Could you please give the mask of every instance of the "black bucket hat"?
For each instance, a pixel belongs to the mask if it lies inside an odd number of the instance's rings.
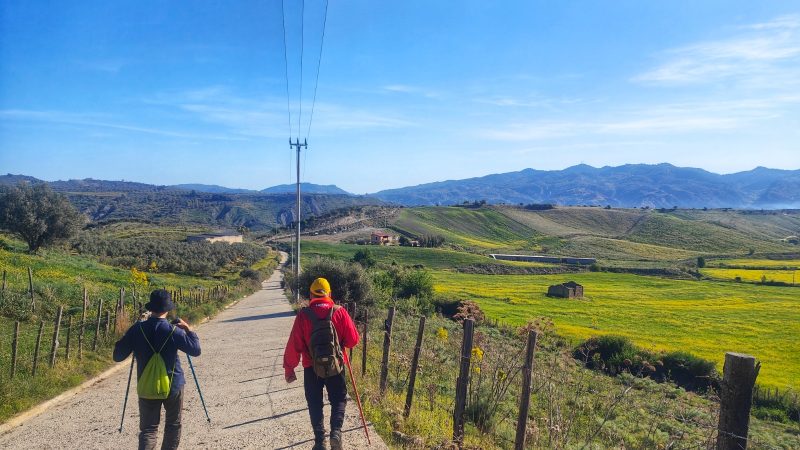
[[[162,288],[154,291],[150,294],[150,301],[144,307],[149,311],[159,313],[168,312],[175,309],[175,305],[172,301],[170,293]]]

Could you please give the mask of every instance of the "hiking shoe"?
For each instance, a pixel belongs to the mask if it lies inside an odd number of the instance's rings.
[[[337,430],[333,430],[330,434],[330,440],[331,450],[343,450],[341,431]]]
[[[312,449],[313,450],[328,450],[328,448],[325,442],[324,438],[320,440],[315,439],[315,444]]]
[[[320,430],[314,430],[315,437],[314,439],[315,443],[312,450],[328,450],[326,443],[326,438],[325,440],[326,435],[324,429]]]

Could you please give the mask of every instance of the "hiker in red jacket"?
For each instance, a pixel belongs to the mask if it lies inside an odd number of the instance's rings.
[[[342,450],[342,440],[341,431],[344,419],[347,390],[344,369],[344,364],[349,364],[345,350],[358,344],[359,336],[355,326],[346,309],[334,304],[329,283],[325,278],[316,278],[310,288],[311,300],[308,307],[302,309],[297,315],[285,349],[283,366],[287,383],[297,380],[294,369],[302,359],[304,371],[304,389],[315,439],[314,450],[326,450],[323,408],[323,386],[327,391],[331,407],[330,428],[330,442],[332,450]]]

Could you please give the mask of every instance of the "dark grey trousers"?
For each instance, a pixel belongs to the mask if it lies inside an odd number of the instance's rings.
[[[179,390],[172,393],[168,398],[163,400],[139,399],[140,423],[139,446],[139,450],[155,450],[157,443],[157,435],[160,422],[162,404],[165,410],[165,430],[161,450],[173,450],[179,447],[181,431],[181,415],[183,399],[183,387]]]

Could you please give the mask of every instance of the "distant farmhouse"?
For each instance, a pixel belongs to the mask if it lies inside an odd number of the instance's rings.
[[[240,233],[232,232],[220,232],[218,233],[210,233],[193,235],[187,236],[187,242],[209,242],[207,243],[222,242],[231,244],[234,243],[243,243],[243,237]]]
[[[371,244],[376,245],[395,245],[398,241],[398,236],[388,234],[384,233],[376,232],[371,234]]]
[[[527,255],[496,254],[489,254],[493,259],[500,260],[532,262],[568,264],[579,265],[590,265],[596,263],[596,258],[590,258],[565,257],[553,256]]]
[[[581,298],[584,294],[584,290],[583,286],[573,281],[570,281],[565,283],[551,286],[548,289],[547,295],[551,297],[570,298]]]

